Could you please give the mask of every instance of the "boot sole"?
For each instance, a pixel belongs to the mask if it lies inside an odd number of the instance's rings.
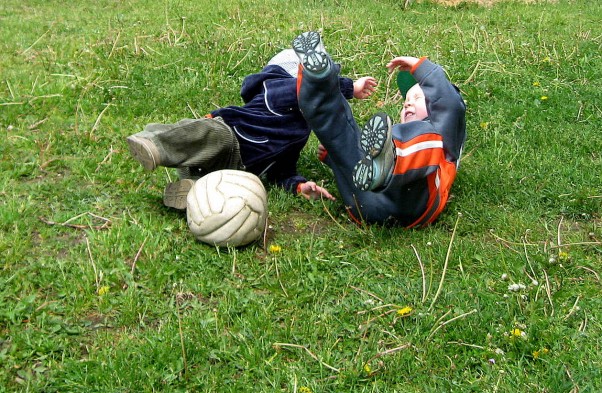
[[[384,169],[385,163],[386,153],[385,149],[393,149],[391,130],[391,119],[385,113],[379,113],[372,117],[366,124],[362,130],[360,138],[360,145],[366,154],[366,157],[359,161],[355,166],[352,173],[352,178],[354,186],[360,190],[365,191],[372,190],[379,187],[382,184],[374,184],[375,179],[379,178],[383,170],[389,170],[389,168]]]
[[[360,139],[360,144],[362,148],[370,157],[375,158],[380,155],[388,141],[391,140],[391,127],[390,120],[386,114],[377,114],[370,119],[363,128]]]
[[[309,71],[316,73],[318,73],[324,70],[328,67],[328,60],[326,55],[323,50],[323,47],[319,33],[311,31],[313,32],[307,32],[300,35],[293,40],[292,46],[304,67]]]
[[[352,180],[355,187],[362,191],[368,191],[373,181],[373,162],[372,157],[368,155],[363,159],[358,162],[354,167]]]
[[[158,159],[157,155],[156,148],[153,143],[148,140],[134,136],[127,137],[127,141],[131,155],[143,166],[145,170],[152,171],[157,167],[158,163]]]
[[[194,184],[194,181],[190,179],[185,179],[172,183],[168,183],[164,190],[163,201],[165,206],[179,210],[186,210],[187,206],[187,196],[190,190]]]

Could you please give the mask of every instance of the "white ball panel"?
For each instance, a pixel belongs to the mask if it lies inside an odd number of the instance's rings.
[[[221,171],[217,171],[205,176],[199,180],[205,179],[206,183],[206,201],[208,204],[209,211],[214,214],[222,211],[225,203],[226,195],[236,195],[227,193],[219,192],[219,188],[223,178]]]
[[[187,206],[195,208],[187,208],[187,218],[189,225],[193,223],[197,226],[201,224],[204,220],[205,216],[209,215],[208,212],[203,211],[202,206],[204,205],[199,200],[199,189],[201,194],[203,193],[202,187],[198,187],[193,186],[190,190],[187,195]],[[198,181],[194,184],[198,183]]]

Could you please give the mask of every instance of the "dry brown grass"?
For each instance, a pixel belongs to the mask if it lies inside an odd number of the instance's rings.
[[[433,0],[439,3],[443,4],[447,6],[454,6],[459,4],[463,2],[474,3],[484,6],[490,6],[496,3],[500,2],[505,0]],[[538,1],[543,1],[541,0],[522,0],[523,2],[528,3],[534,3]],[[554,2],[557,0],[543,0],[550,2]]]

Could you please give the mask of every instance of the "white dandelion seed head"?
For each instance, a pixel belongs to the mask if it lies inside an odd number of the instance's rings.
[[[526,288],[526,287],[524,284],[520,283],[513,283],[515,284],[511,284],[508,286],[508,290],[513,292],[517,292]]]

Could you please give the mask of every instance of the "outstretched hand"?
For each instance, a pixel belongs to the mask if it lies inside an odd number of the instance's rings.
[[[336,198],[331,195],[325,188],[318,186],[315,182],[309,181],[308,182],[300,183],[299,194],[303,196],[304,198],[313,200],[323,197],[330,200],[335,200]]]
[[[363,77],[356,80],[353,85],[354,89],[353,94],[354,98],[359,99],[363,99],[367,98],[372,95],[375,90],[375,88],[378,84],[376,79],[372,77],[368,76],[367,77]]]
[[[401,57],[396,57],[391,60],[386,66],[390,73],[396,70],[403,71],[410,71],[414,65],[418,63],[419,59],[415,57],[405,56],[399,56]]]

